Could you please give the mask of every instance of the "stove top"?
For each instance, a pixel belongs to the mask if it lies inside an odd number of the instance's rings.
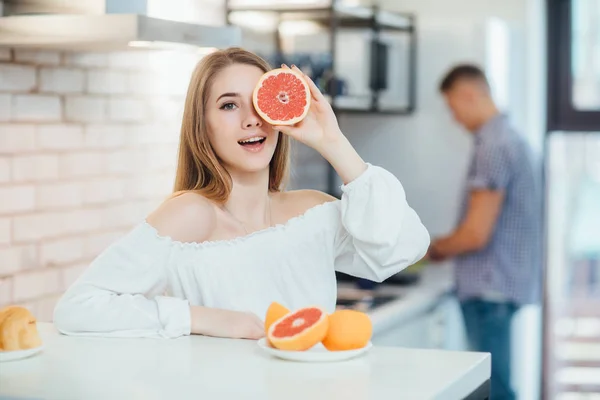
[[[336,304],[336,309],[352,309],[363,312],[367,312],[384,305],[390,302],[398,300],[400,296],[392,296],[374,295],[366,294],[363,297],[353,296],[345,298],[343,297],[338,297]]]

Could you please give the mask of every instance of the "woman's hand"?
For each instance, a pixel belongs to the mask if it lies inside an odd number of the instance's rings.
[[[255,314],[247,312],[242,312],[220,309],[196,306],[191,306],[190,308],[192,323],[192,333],[217,337],[243,339],[259,339],[265,336],[264,329],[264,323]]]
[[[367,167],[364,162],[341,131],[338,124],[336,116],[330,104],[320,91],[313,81],[296,67],[292,65],[293,69],[303,75],[310,89],[311,95],[311,105],[309,111],[304,119],[293,126],[273,126],[274,129],[284,133],[318,151],[334,168],[345,184],[349,183],[363,173]],[[286,64],[281,67],[287,68]]]

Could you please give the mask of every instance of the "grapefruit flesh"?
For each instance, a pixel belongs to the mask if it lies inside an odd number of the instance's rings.
[[[359,349],[365,347],[368,343],[372,336],[372,322],[367,314],[354,310],[346,309],[348,310],[339,310],[328,316],[328,330],[326,335],[321,344],[330,351],[339,351]]]
[[[291,311],[279,303],[273,301],[266,312],[264,328],[265,330],[265,335],[268,335],[269,328],[273,323],[281,318]]]
[[[306,307],[287,314],[273,323],[269,329],[267,336],[270,343],[277,349],[291,351],[304,351],[309,349],[323,340],[327,333],[328,327],[328,317],[326,312],[318,307]]]
[[[294,70],[285,68],[279,68],[267,72],[260,78],[253,92],[253,105],[258,114],[267,122],[272,125],[293,125],[305,118],[310,107],[311,99],[310,88],[302,75]]]

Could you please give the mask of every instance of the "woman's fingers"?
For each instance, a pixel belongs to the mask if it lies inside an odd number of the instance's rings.
[[[311,94],[319,101],[326,102],[326,100],[324,96],[320,90],[316,85],[313,80],[309,77],[307,77],[307,81],[309,86],[311,90]]]
[[[309,86],[310,91],[312,99],[318,102],[322,101],[326,101],[323,95],[319,89],[310,77],[303,73],[298,67],[293,64],[291,68],[286,64],[281,64],[281,68],[288,69],[292,69],[302,75]]]
[[[325,101],[325,99],[321,92],[312,79],[295,66],[291,68],[303,75],[310,89],[312,97],[317,101]]]

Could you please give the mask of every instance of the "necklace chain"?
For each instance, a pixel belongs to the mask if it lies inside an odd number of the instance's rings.
[[[248,236],[249,232],[246,227],[245,223],[238,218],[224,205],[223,206],[224,210],[241,225],[244,230],[245,234]],[[271,200],[270,196],[267,196],[268,200],[267,204],[269,220],[268,219],[269,225],[269,227],[272,226],[272,213]]]

